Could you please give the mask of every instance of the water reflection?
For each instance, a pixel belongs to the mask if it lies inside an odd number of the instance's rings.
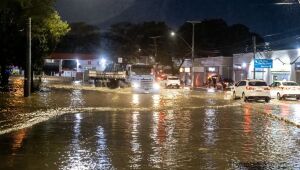
[[[161,102],[160,97],[160,95],[157,94],[152,96],[153,103],[153,107],[156,108],[160,106],[160,100]]]
[[[65,161],[66,165],[62,168],[67,169],[88,169],[88,165],[90,165],[90,164],[86,158],[85,160],[86,155],[86,151],[82,148],[81,147],[81,138],[80,140],[81,134],[81,125],[82,117],[81,113],[76,113],[78,114],[75,114],[74,124],[73,131],[73,138],[70,144],[70,149],[67,153],[67,160]]]
[[[97,129],[96,135],[97,139],[97,143],[96,158],[98,160],[95,166],[97,166],[98,169],[108,169],[106,168],[111,167],[111,161],[108,154],[107,153],[108,148],[107,143],[106,134],[105,136],[104,128],[100,126]]]
[[[243,125],[243,134],[244,136],[242,144],[242,150],[243,154],[247,155],[253,153],[253,149],[254,141],[250,140],[252,139],[252,120],[252,105],[248,103],[244,105]]]
[[[244,118],[243,129],[245,134],[247,134],[251,132],[252,131],[251,126],[251,111],[252,105],[250,104],[245,104],[244,107]]]
[[[288,105],[280,105],[280,111],[281,109],[280,115],[285,117],[289,115],[290,113],[290,109]]]
[[[159,112],[153,112],[152,121],[152,131],[150,135],[151,138],[154,143],[153,145],[152,143],[152,148],[153,152],[150,156],[150,163],[153,168],[162,168],[160,167],[160,163],[162,160],[160,153],[161,155],[161,147],[158,147],[158,128],[159,116]]]
[[[134,106],[138,106],[140,104],[139,95],[137,94],[133,94],[132,97],[132,102]]]
[[[140,123],[139,119],[140,113],[138,112],[134,112],[132,115],[132,125],[131,136],[132,140],[130,142],[131,146],[131,150],[133,154],[130,158],[130,164],[131,168],[140,168],[139,162],[140,162],[142,158],[141,155],[141,144],[139,142],[139,129]]]
[[[20,148],[22,147],[24,139],[25,139],[27,135],[27,130],[25,129],[21,129],[23,130],[19,130],[18,132],[13,133],[12,138],[13,140],[11,148],[12,154],[13,155],[15,155]]]
[[[173,110],[166,110],[168,111],[153,112],[152,121],[152,130],[150,136],[153,142],[152,147],[153,152],[150,156],[150,163],[151,167],[158,168],[162,168],[164,164],[165,165],[171,166],[172,165],[176,165],[176,161],[180,155],[176,155],[176,153],[178,149],[176,145],[178,141],[177,140],[179,136],[178,131],[177,132],[175,131],[176,127],[176,117],[173,115],[175,114]],[[181,136],[181,131],[179,131],[180,133],[180,138]],[[182,147],[184,146],[183,144]]]
[[[216,136],[215,129],[219,127],[218,126],[216,122],[216,110],[214,109],[206,109],[205,113],[205,117],[204,121],[205,121],[204,127],[205,131],[205,143],[208,145],[214,145],[216,141]]]
[[[299,112],[300,108],[300,106],[298,103],[296,106],[296,104],[292,106],[293,113],[292,111],[293,115],[293,119],[296,123],[300,125],[300,110]]]
[[[75,89],[75,91],[74,89],[70,95],[70,103],[71,101],[70,106],[71,107],[79,107],[84,105],[85,103],[82,93],[82,90],[79,90]]]

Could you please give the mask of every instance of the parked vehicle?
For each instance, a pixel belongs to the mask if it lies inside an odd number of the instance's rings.
[[[276,99],[280,100],[288,98],[296,98],[298,101],[300,98],[300,85],[293,81],[275,81],[270,85],[271,91],[271,97],[274,98],[278,98]]]
[[[167,76],[166,82],[165,83],[165,87],[168,88],[178,88],[176,89],[180,88],[180,79],[178,77],[174,76]]]
[[[271,99],[270,92],[270,88],[265,81],[259,80],[243,80],[234,85],[233,97],[234,99],[239,98],[246,102],[249,100],[265,100],[265,102],[269,102]]]
[[[234,81],[232,79],[226,78],[225,79],[224,78],[222,82],[223,86],[224,89],[230,89],[233,85],[234,87]]]

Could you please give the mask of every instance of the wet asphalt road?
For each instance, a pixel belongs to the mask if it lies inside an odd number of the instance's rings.
[[[164,90],[159,94],[155,95],[147,94],[132,94],[127,90],[91,90],[69,89],[50,89],[50,91],[34,94],[30,99],[23,99],[17,92],[13,94],[0,94],[0,149],[0,169],[300,169],[300,130],[295,126],[274,118],[264,113],[276,113],[286,115],[290,114],[297,115],[299,105],[297,101],[278,102],[274,101],[269,104],[259,103],[243,103],[239,101],[224,100],[224,94],[184,90]]]

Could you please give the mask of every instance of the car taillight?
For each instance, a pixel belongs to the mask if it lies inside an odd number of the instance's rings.
[[[247,90],[256,90],[252,87],[247,86],[246,89]]]
[[[264,90],[271,90],[269,89],[271,88],[268,87],[264,88]]]
[[[281,89],[285,90],[289,90],[291,88],[287,87],[281,87]]]

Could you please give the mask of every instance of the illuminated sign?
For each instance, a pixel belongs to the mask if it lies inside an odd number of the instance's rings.
[[[208,67],[207,70],[209,72],[216,72],[216,67]]]
[[[190,68],[185,68],[185,72],[188,73],[190,72]]]
[[[300,70],[300,62],[296,62],[295,65],[295,70]]]
[[[273,68],[273,60],[271,59],[256,59],[255,58],[254,63],[255,68]]]

